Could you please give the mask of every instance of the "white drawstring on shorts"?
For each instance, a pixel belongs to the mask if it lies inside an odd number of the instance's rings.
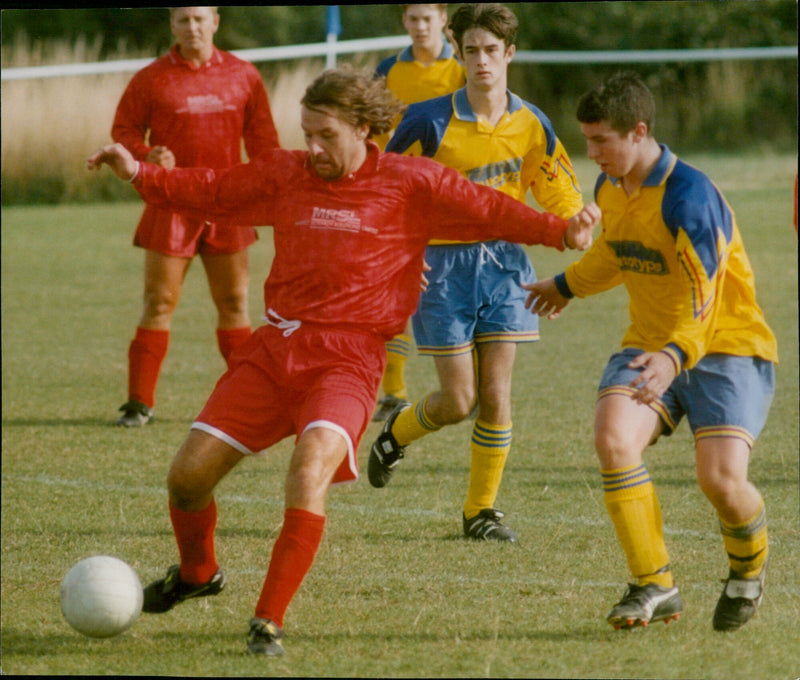
[[[481,242],[480,244],[481,248],[480,254],[481,252],[480,261],[481,265],[483,265],[485,261],[485,256],[488,256],[498,267],[503,268],[502,264],[491,250],[487,247],[485,243]]]
[[[279,315],[270,307],[262,318],[267,324],[283,330],[283,336],[288,337],[301,326],[301,320],[288,320]]]

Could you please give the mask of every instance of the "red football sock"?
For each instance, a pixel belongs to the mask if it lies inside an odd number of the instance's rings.
[[[169,330],[146,329],[141,327],[137,327],[135,336],[130,345],[128,353],[129,363],[128,386],[128,399],[137,400],[152,408],[155,403],[155,391],[162,363],[167,353],[170,334]]]
[[[255,617],[270,619],[282,628],[285,612],[311,566],[322,539],[326,517],[296,508],[289,508],[285,510],[283,527],[274,546],[268,572],[255,611]]]
[[[204,509],[198,512],[188,512],[177,509],[170,503],[169,508],[170,516],[180,555],[180,579],[187,583],[197,585],[207,583],[218,570],[218,564],[215,557],[214,534],[217,521],[217,509],[213,497],[211,503]]]
[[[226,362],[229,362],[229,358],[231,353],[248,339],[253,332],[250,326],[245,327],[226,329],[217,328],[216,333],[219,350]]]

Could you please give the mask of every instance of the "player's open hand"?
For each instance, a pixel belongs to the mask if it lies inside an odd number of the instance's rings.
[[[134,177],[138,169],[138,163],[124,146],[118,143],[103,147],[87,158],[87,170],[99,170],[104,164],[108,165],[119,178],[124,180],[129,181]]]
[[[565,242],[568,248],[580,250],[586,250],[591,246],[593,229],[601,221],[601,212],[596,203],[592,202],[587,205],[578,213],[569,220],[569,225],[565,237]]]
[[[421,289],[423,292],[427,290],[430,281],[426,278],[425,272],[431,271],[432,267],[426,262],[428,261],[423,260],[423,272],[421,276]]]
[[[543,280],[528,284],[522,284],[522,288],[530,291],[525,303],[525,307],[531,310],[531,312],[540,316],[547,316],[548,319],[556,319],[560,314],[564,307],[569,303],[569,299],[562,296],[554,282],[553,278]]]
[[[632,396],[634,400],[642,404],[650,404],[664,394],[676,377],[676,367],[669,355],[663,352],[644,352],[633,359],[628,365],[631,368],[643,367],[642,371],[628,384],[637,390]]]

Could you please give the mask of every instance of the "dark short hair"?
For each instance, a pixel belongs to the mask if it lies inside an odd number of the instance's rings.
[[[648,129],[648,134],[652,136],[655,120],[655,102],[652,94],[638,74],[628,71],[616,73],[606,79],[602,84],[587,92],[580,98],[576,114],[579,122],[586,123],[608,122],[611,128],[622,134],[626,134],[636,126],[638,122],[644,122]]]
[[[518,21],[513,12],[503,5],[498,3],[476,3],[462,5],[454,12],[449,22],[448,27],[451,31],[455,42],[461,51],[463,44],[463,37],[467,30],[477,28],[484,29],[504,41],[507,48],[515,43],[518,26]]]
[[[340,119],[357,128],[366,123],[369,127],[371,136],[382,134],[390,130],[396,117],[405,110],[406,105],[399,101],[386,86],[386,78],[376,78],[373,71],[364,69],[356,69],[347,64],[339,68],[326,70],[310,84],[301,100],[301,105],[313,110],[323,107],[336,108]]]

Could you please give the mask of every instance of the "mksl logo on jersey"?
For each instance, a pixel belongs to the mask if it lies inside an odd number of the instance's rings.
[[[200,95],[196,96],[191,96],[187,97],[187,105],[181,112],[187,112],[191,114],[197,114],[216,113],[221,112],[227,109],[235,109],[233,105],[226,106],[223,100],[215,95]]]
[[[362,231],[362,226],[361,221],[354,210],[338,209],[333,209],[314,207],[312,213],[311,221],[309,226],[313,229],[330,229],[357,232]]]
[[[606,241],[620,260],[620,269],[644,274],[665,275],[669,273],[667,262],[660,251],[645,247],[642,243],[634,241]]]

